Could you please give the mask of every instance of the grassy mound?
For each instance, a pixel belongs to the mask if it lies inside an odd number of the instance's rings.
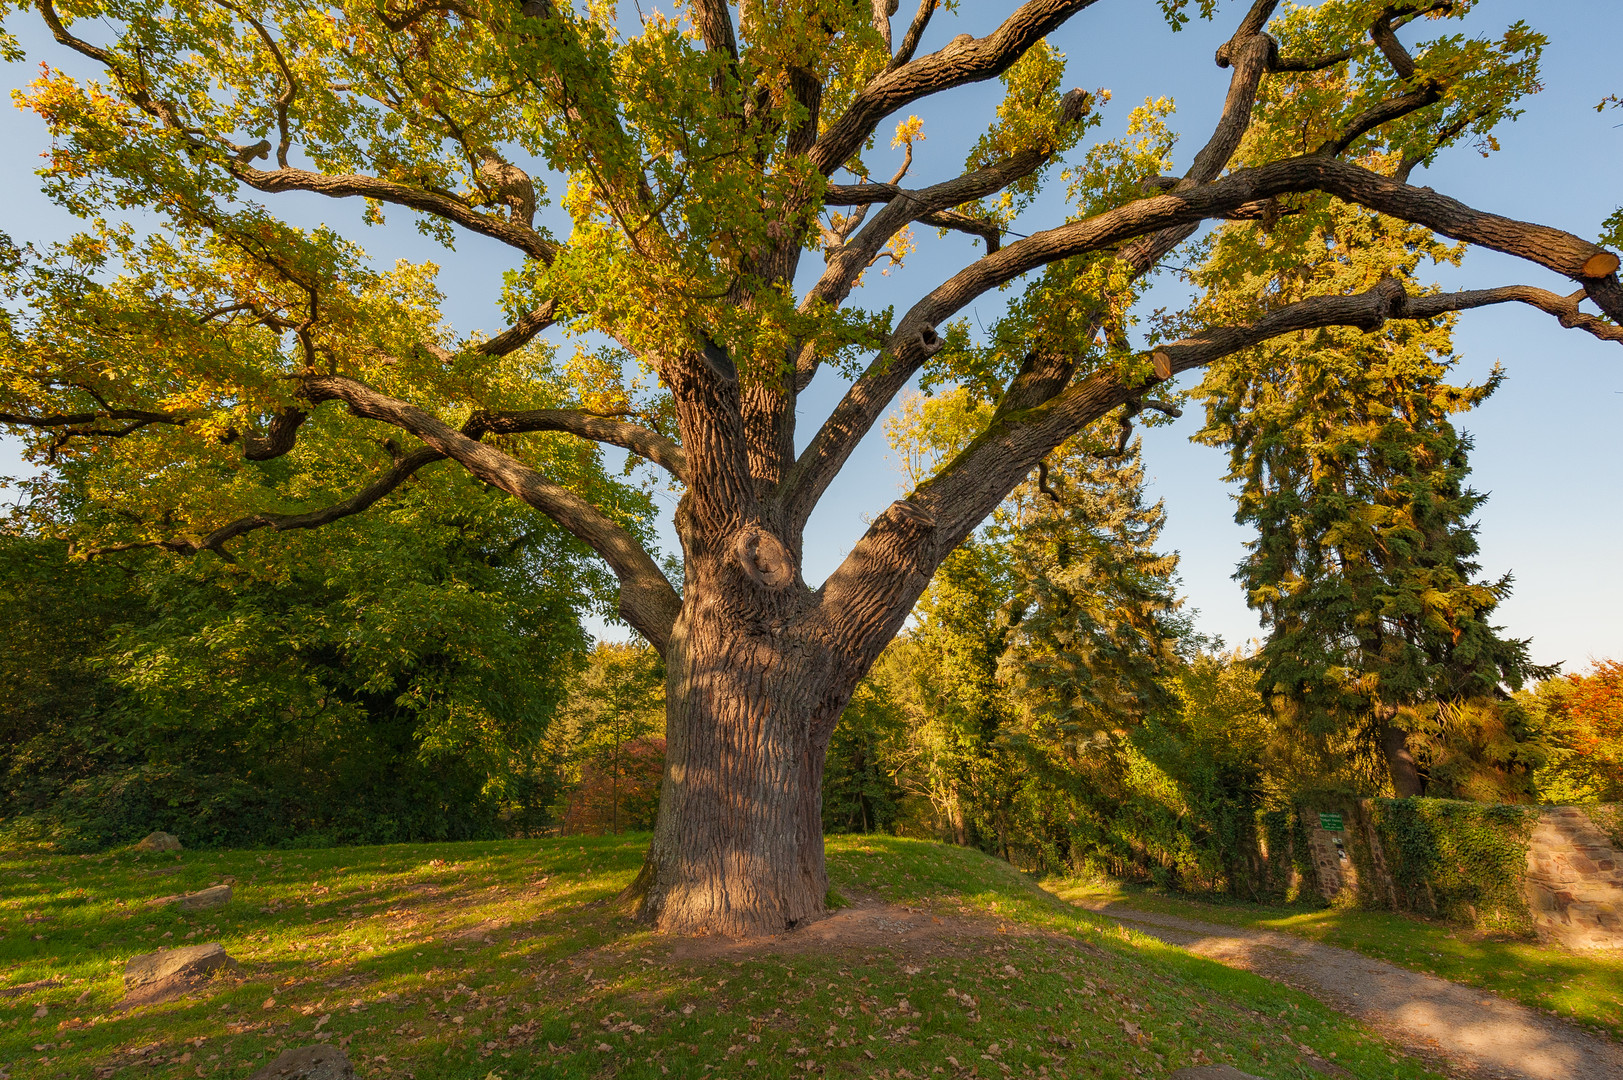
[[[343,1047],[363,1077],[475,1080],[566,1077],[1152,1077],[1195,1062],[1226,1062],[1274,1080],[1327,1074],[1393,1080],[1432,1075],[1349,1020],[1290,990],[1115,929],[1045,894],[1004,864],[968,850],[875,836],[830,838],[831,877],[845,906],[828,919],[766,944],[665,938],[627,920],[612,901],[636,871],[646,838],[618,837],[288,851],[13,858],[0,865],[0,1077],[245,1077],[281,1049],[324,1040]],[[124,961],[160,947],[218,940],[243,968],[181,1001],[119,1011]],[[231,880],[236,898],[226,907],[186,914],[152,899]]]

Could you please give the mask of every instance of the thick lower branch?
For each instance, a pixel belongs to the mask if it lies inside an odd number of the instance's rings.
[[[662,653],[680,606],[680,598],[639,542],[585,499],[504,453],[454,429],[422,409],[382,393],[354,379],[336,375],[311,377],[304,382],[304,393],[313,403],[340,399],[353,414],[387,423],[413,434],[434,450],[456,461],[485,482],[511,494],[544,513],[600,555],[616,573],[621,585],[620,614]]]
[[[110,432],[82,430],[87,425],[112,420],[131,421],[143,426],[153,424],[179,425],[187,423],[192,417],[182,413],[129,409],[107,409],[96,411],[32,415],[13,413],[0,413],[0,424],[46,429],[63,429],[68,435],[91,434],[111,434]]]
[[[494,357],[504,356],[520,348],[532,340],[539,334],[556,323],[558,306],[556,300],[548,300],[532,310],[523,314],[511,327],[494,337],[475,346],[473,352]]]
[[[465,432],[476,438],[483,432],[506,434],[533,432],[562,432],[625,449],[664,468],[674,477],[686,482],[687,459],[682,447],[673,440],[641,426],[617,418],[572,409],[545,409],[513,412],[478,412],[465,427]]]
[[[256,190],[268,193],[301,191],[319,194],[332,198],[366,198],[431,214],[502,242],[535,259],[551,264],[560,246],[532,228],[480,210],[455,197],[359,174],[330,175],[297,168],[257,169],[245,164],[235,164],[231,170],[238,180]]]
[[[1181,371],[1198,367],[1285,334],[1332,326],[1350,326],[1373,332],[1390,319],[1422,319],[1502,303],[1524,303],[1556,316],[1564,326],[1584,330],[1603,340],[1623,342],[1623,329],[1577,310],[1583,292],[1564,297],[1529,285],[1411,297],[1390,277],[1367,292],[1345,297],[1316,297],[1290,304],[1248,326],[1217,328],[1157,349],[1157,370],[1167,372],[1139,386],[1127,386],[1111,373],[1099,373],[1026,412],[1002,417],[931,479],[880,517],[825,584],[822,595],[831,633],[860,650],[872,635],[894,634],[943,557],[961,543],[1032,469],[1069,437],[1123,405],[1139,401],[1150,387]]]

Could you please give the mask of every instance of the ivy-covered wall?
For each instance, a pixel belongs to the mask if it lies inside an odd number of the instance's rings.
[[[1320,792],[1289,809],[1257,812],[1251,835],[1219,845],[1209,836],[1190,850],[1210,862],[1222,855],[1224,892],[1260,902],[1323,902],[1331,905],[1414,913],[1494,935],[1543,938],[1576,947],[1623,947],[1623,805],[1600,805],[1577,809],[1425,798],[1360,798],[1337,792]],[[1187,871],[1154,880],[1183,892],[1218,891]],[[1118,876],[1145,877],[1124,863],[1090,868]],[[1138,853],[1147,864],[1149,850]]]
[[[1390,907],[1427,914],[1487,932],[1524,935],[1534,929],[1524,890],[1530,836],[1538,821],[1538,808],[1523,805],[1489,804],[1427,798],[1369,800],[1368,827],[1385,860],[1386,875],[1373,870],[1368,881],[1360,884],[1360,904],[1372,907]]]
[[[1430,798],[1360,799],[1324,794],[1297,807],[1291,815],[1295,841],[1291,870],[1309,880],[1297,893],[1306,898],[1316,893],[1330,904],[1417,913],[1487,933],[1521,937],[1536,936],[1580,947],[1623,946],[1623,808],[1613,805],[1566,808],[1495,804]],[[1326,814],[1342,819],[1340,831],[1325,828],[1320,817]],[[1271,880],[1289,872],[1281,868],[1271,873]]]

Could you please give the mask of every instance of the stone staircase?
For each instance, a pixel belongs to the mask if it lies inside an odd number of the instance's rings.
[[[1569,807],[1544,808],[1530,840],[1524,891],[1539,935],[1572,948],[1623,948],[1623,857],[1606,833],[1595,826],[1581,809]]]

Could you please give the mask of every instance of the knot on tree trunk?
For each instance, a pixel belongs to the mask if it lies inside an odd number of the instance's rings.
[[[702,355],[706,365],[714,375],[726,382],[735,382],[738,378],[738,371],[735,363],[725,349],[707,336],[702,338]]]
[[[1062,97],[1060,105],[1059,118],[1061,125],[1073,124],[1090,113],[1092,106],[1092,96],[1079,88],[1073,88]]]
[[[1376,308],[1367,319],[1354,325],[1367,332],[1373,332],[1379,329],[1388,319],[1400,317],[1406,308],[1408,299],[1407,294],[1402,283],[1394,277],[1384,276],[1372,289],[1376,303]]]
[[[265,436],[250,432],[243,436],[244,457],[253,461],[270,460],[283,455],[291,450],[295,442],[298,430],[308,416],[307,412],[295,406],[290,406],[280,412],[270,420]]]
[[[1242,41],[1237,38],[1225,43],[1218,48],[1215,55],[1215,61],[1218,67],[1226,69],[1232,66],[1244,46],[1252,41],[1261,40],[1263,48],[1267,50],[1265,64],[1271,68],[1279,55],[1277,42],[1267,33],[1258,33],[1253,37]]]
[[[945,342],[933,326],[926,325],[910,333],[900,328],[892,340],[893,353],[899,357],[905,356],[917,349],[917,356],[928,357],[944,348]]]
[[[795,580],[796,572],[793,559],[786,546],[772,534],[759,526],[750,526],[741,531],[734,543],[734,551],[740,565],[747,577],[758,586],[775,590],[787,587]]]
[[[504,161],[493,154],[485,154],[478,166],[478,180],[488,191],[491,200],[508,208],[510,221],[532,228],[536,206],[536,196],[533,181],[523,169]]]

